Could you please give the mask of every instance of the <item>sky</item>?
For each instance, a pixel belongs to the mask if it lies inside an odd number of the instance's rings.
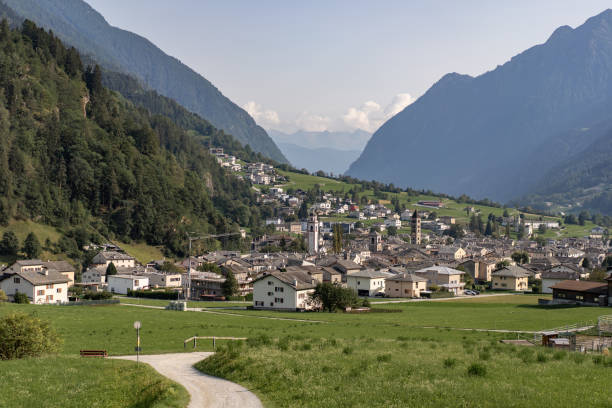
[[[226,96],[249,112],[262,127],[286,132],[360,129],[373,132],[385,121],[422,95],[427,89],[448,72],[477,75],[493,69],[529,47],[544,42],[556,28],[563,25],[578,26],[588,18],[612,6],[612,0],[511,0],[501,1],[479,0],[384,0],[376,1],[354,0],[214,0],[85,0],[113,25],[144,36],[168,54],[176,57],[209,80]]]

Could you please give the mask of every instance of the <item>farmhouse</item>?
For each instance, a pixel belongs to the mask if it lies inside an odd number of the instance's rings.
[[[111,262],[117,267],[135,267],[135,259],[127,254],[115,251],[100,251],[92,260],[92,265],[99,266],[103,266],[107,267]]]
[[[553,304],[573,304],[596,305],[604,306],[608,304],[610,277],[608,277],[608,283],[585,281],[565,280],[551,287],[553,294]]]
[[[264,275],[253,282],[253,305],[254,309],[264,309],[296,311],[312,309],[313,307],[308,303],[309,296],[317,285],[310,275],[302,272],[284,272],[276,271],[269,274]]]
[[[357,292],[358,296],[375,296],[376,294],[385,292],[385,279],[393,275],[386,272],[377,271],[370,269],[366,269],[366,270],[354,272],[347,275],[346,278],[347,287],[354,289]]]
[[[17,260],[6,270],[7,272],[42,271],[46,269],[54,270],[62,274],[69,280],[68,285],[70,288],[74,283],[75,268],[71,264],[66,261],[49,261],[45,262],[38,259],[30,259],[28,260]]]
[[[119,274],[107,276],[108,287],[109,291],[113,293],[124,294],[128,294],[128,290],[135,290],[146,289],[149,285],[149,281],[148,277],[141,275],[136,275]]]
[[[37,304],[63,303],[68,301],[68,285],[69,279],[57,271],[45,268],[40,270],[27,269],[17,272],[9,271],[0,276],[0,287],[11,300],[17,292],[26,294],[31,302]]]
[[[444,266],[433,266],[425,268],[416,271],[415,274],[427,280],[428,287],[435,285],[444,288],[444,289],[457,295],[462,295],[464,290],[465,283],[461,281],[461,277],[465,272]]]
[[[385,280],[385,295],[388,297],[405,297],[416,298],[420,297],[421,292],[426,290],[427,280],[412,273],[406,273],[391,277],[390,277]]]
[[[549,294],[553,293],[552,287],[561,282],[568,280],[577,280],[581,277],[577,272],[573,271],[552,271],[546,271],[541,274],[542,284],[542,293]]]
[[[528,290],[528,283],[529,273],[524,268],[517,266],[507,266],[497,271],[492,273],[492,289],[497,290],[503,290],[524,291]]]

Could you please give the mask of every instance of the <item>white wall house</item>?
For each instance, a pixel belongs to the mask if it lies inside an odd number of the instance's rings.
[[[28,270],[21,272],[12,272],[6,273],[0,276],[0,289],[12,300],[17,292],[26,294],[32,304],[47,304],[68,302],[68,287],[69,279],[57,271],[45,269],[40,271]]]
[[[149,280],[149,286],[151,287],[172,288],[181,287],[182,277],[181,273],[166,273],[155,271],[145,273]]]
[[[386,272],[377,271],[370,269],[359,271],[347,274],[346,279],[347,287],[354,289],[359,296],[374,296],[378,293],[385,293],[385,280],[393,275]]]
[[[148,277],[140,275],[128,275],[119,274],[107,276],[108,290],[113,293],[123,294],[127,294],[129,290],[134,290],[145,289],[149,287],[149,281]]]
[[[258,309],[287,310],[293,311],[302,310],[308,310],[314,307],[308,303],[309,296],[314,290],[316,283],[309,274],[302,272],[282,272],[278,271],[261,277],[253,281],[253,308]]]
[[[102,284],[106,283],[106,267],[92,267],[83,272],[81,279],[81,282],[87,284]]]
[[[98,266],[108,266],[112,262],[116,268],[123,267],[135,267],[135,259],[127,254],[115,251],[102,251],[95,256],[92,260],[92,264]]]

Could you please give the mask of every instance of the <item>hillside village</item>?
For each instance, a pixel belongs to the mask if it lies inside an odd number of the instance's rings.
[[[273,167],[262,163],[238,164],[234,157],[224,155],[221,149],[211,149],[211,153],[230,171],[251,181],[260,192],[259,201],[269,209],[271,217],[265,220],[265,234],[253,238],[249,252],[223,250],[194,255],[179,261],[157,260],[142,265],[115,244],[94,246],[99,252],[82,272],[69,263],[33,259],[19,260],[0,272],[0,287],[12,300],[16,293],[26,293],[32,303],[62,303],[77,299],[84,293],[106,293],[124,295],[159,294],[164,299],[219,300],[237,296],[253,300],[254,309],[307,310],[315,307],[307,301],[318,283],[331,283],[352,289],[361,297],[407,298],[415,299],[454,296],[473,296],[483,291],[505,291],[552,294],[554,303],[573,302],[608,305],[611,294],[605,280],[612,282],[605,271],[612,266],[612,254],[606,228],[593,227],[589,235],[579,238],[537,239],[538,232],[560,230],[560,222],[549,219],[531,219],[519,214],[497,217],[490,213],[484,232],[480,213],[468,206],[464,210],[472,217],[467,225],[460,224],[453,216],[438,216],[436,212],[444,208],[444,202],[421,200],[412,207],[394,211],[391,205],[353,202],[347,195],[319,192],[313,201],[312,192],[298,189],[285,190],[286,177],[279,175]],[[226,286],[229,274],[236,283],[228,293]]]

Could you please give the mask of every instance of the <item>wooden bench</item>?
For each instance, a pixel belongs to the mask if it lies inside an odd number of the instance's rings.
[[[80,356],[83,357],[95,357],[104,358],[108,357],[107,351],[105,350],[80,350]]]

